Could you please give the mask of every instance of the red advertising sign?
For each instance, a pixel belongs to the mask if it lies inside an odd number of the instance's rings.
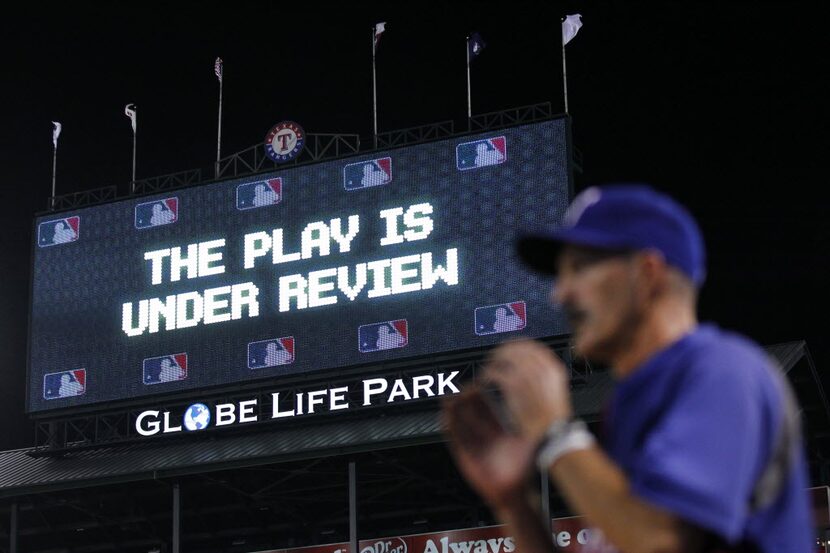
[[[513,553],[515,549],[515,543],[513,537],[507,535],[507,527],[501,526],[494,526],[456,530],[444,532],[406,536],[398,539],[406,544],[406,548],[401,551],[389,551],[369,550],[361,541],[361,553]]]
[[[514,553],[516,549],[515,539],[507,533],[507,527],[502,525],[412,535],[359,541],[360,553]],[[581,552],[584,545],[591,543],[597,536],[586,526],[583,517],[570,517],[552,520],[553,539],[562,552]],[[289,549],[263,551],[257,553],[349,553],[349,543],[331,544]],[[591,550],[599,552],[604,550],[595,548]]]
[[[605,541],[600,530],[590,527],[584,517],[575,516],[552,519],[551,524],[552,537],[559,550],[564,552],[595,553],[617,553],[616,549]]]
[[[359,553],[516,553],[515,539],[507,533],[507,527],[503,525],[491,526],[368,540],[360,540],[359,545]],[[551,519],[552,538],[559,550],[565,553],[615,553],[616,549],[604,542],[601,532],[588,526],[584,517],[566,517]],[[826,528],[830,523],[830,488],[824,486],[810,489],[813,499],[814,515],[817,528]],[[290,549],[264,551],[256,553],[350,553],[348,543],[332,544]],[[818,551],[825,551],[822,546]]]
[[[259,551],[255,553],[349,553],[349,543],[337,543],[335,544],[317,545],[313,546],[276,550]]]

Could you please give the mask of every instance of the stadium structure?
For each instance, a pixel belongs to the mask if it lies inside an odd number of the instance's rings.
[[[428,553],[513,553],[516,544],[459,476],[445,447],[439,415],[441,399],[477,377],[488,350],[505,337],[528,335],[546,342],[568,364],[576,413],[597,431],[605,399],[613,384],[609,372],[573,355],[561,317],[520,287],[540,286],[517,277],[494,282],[464,265],[491,250],[502,255],[517,221],[539,198],[529,188],[503,199],[531,167],[541,172],[531,183],[560,214],[571,197],[582,163],[570,137],[570,119],[546,103],[473,116],[460,129],[451,121],[377,134],[368,146],[355,134],[304,134],[302,147],[290,159],[275,161],[260,144],[222,159],[216,166],[136,181],[125,197],[114,186],[52,198],[33,226],[33,288],[27,406],[36,426],[35,447],[0,453],[0,550],[15,553],[177,553],[181,552]],[[766,346],[794,386],[801,404],[811,471],[817,550],[823,552],[830,522],[828,502],[830,408],[805,341]],[[125,255],[144,254],[128,272],[147,282],[136,288],[119,272],[88,293],[43,286],[56,271],[88,254],[106,259],[108,239]],[[591,536],[581,519],[572,516],[544,474],[537,479],[542,510],[562,551],[574,551]],[[69,313],[45,315],[42,306],[58,301],[113,313],[109,325],[62,333]],[[224,213],[223,198],[232,203],[227,212],[244,219],[213,229],[201,226]],[[331,183],[341,201],[314,196],[318,183]],[[288,213],[292,193],[306,194],[294,220]],[[271,293],[256,279],[264,274],[280,276]],[[360,242],[362,232],[376,230],[386,243]],[[234,288],[249,274],[253,288]],[[252,302],[280,292],[279,301]],[[344,332],[351,347],[338,350]],[[407,249],[381,256],[384,247]],[[130,219],[119,236],[119,217]],[[126,358],[133,364],[129,370],[116,364]],[[345,286],[336,280],[345,266]],[[331,213],[318,217],[321,204]],[[397,305],[406,316],[392,316]]]

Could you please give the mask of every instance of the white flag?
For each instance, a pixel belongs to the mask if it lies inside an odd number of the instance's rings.
[[[575,37],[582,25],[581,18],[581,14],[575,14],[571,15],[568,15],[562,23],[562,41],[563,47]]]
[[[375,25],[374,36],[374,46],[376,49],[381,35],[385,30],[385,22],[380,22]]]
[[[125,106],[125,115],[131,119],[132,127],[135,134],[136,130],[136,108],[134,104],[130,103]]]
[[[53,137],[53,143],[55,150],[57,147],[57,142],[62,129],[62,126],[60,122],[57,122],[53,121],[53,126],[54,124],[52,139]]]
[[[215,73],[220,83],[222,82],[223,70],[223,62],[221,58],[217,57],[214,65]]]

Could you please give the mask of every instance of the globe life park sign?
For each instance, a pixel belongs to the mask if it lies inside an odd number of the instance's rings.
[[[134,428],[138,434],[145,437],[184,432],[198,432],[213,427],[230,427],[258,422],[286,420],[327,412],[340,413],[368,407],[389,404],[396,404],[460,393],[456,380],[460,371],[450,371],[399,378],[379,377],[364,379],[355,384],[286,393],[277,391],[271,393],[272,402],[269,409],[261,405],[256,397],[228,403],[217,403],[211,408],[208,402],[198,401],[186,407],[183,411],[156,409],[147,409],[136,416]],[[363,401],[350,401],[349,397],[359,395]]]

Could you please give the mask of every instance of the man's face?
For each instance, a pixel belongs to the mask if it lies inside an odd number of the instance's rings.
[[[574,246],[565,246],[558,259],[558,274],[552,293],[552,300],[565,309],[573,333],[574,345],[577,353],[595,361],[610,362],[614,355],[628,346],[630,339],[640,320],[645,305],[639,292],[637,253],[625,253]]]

